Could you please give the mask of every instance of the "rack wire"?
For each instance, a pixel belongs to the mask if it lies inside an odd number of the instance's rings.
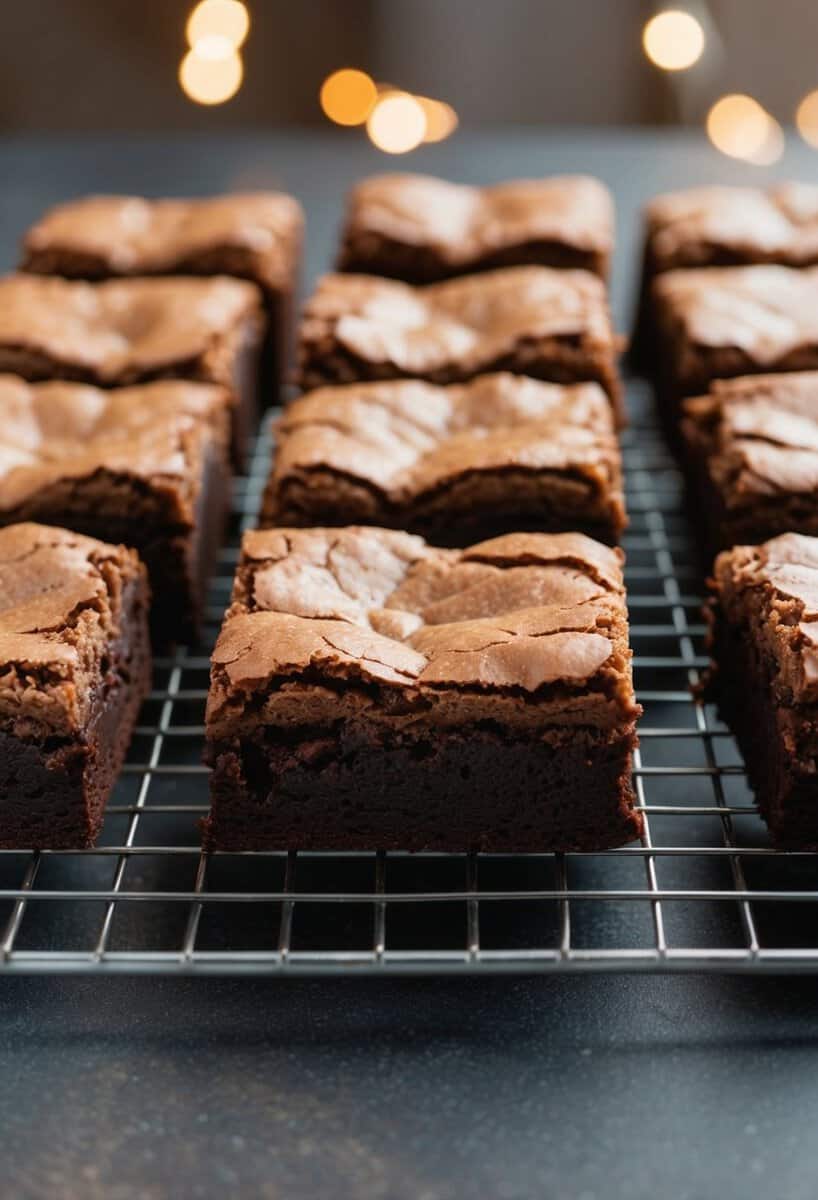
[[[207,773],[201,762],[209,651],[229,595],[240,532],[252,522],[267,470],[269,438],[260,437],[249,474],[237,483],[231,534],[211,588],[206,644],[157,661],[155,680],[96,849],[76,852],[0,853],[0,972],[217,974],[462,973],[620,971],[818,972],[818,855],[773,851],[755,807],[733,739],[712,710],[694,701],[690,690],[705,662],[698,557],[682,506],[681,480],[638,387],[630,400],[635,419],[623,442],[631,524],[625,540],[636,694],[645,708],[633,775],[646,829],[641,843],[599,854],[491,855],[259,853],[202,855],[196,822],[207,810]]]

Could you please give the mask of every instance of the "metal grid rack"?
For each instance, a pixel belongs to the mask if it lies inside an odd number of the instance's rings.
[[[238,481],[231,537],[211,592],[206,644],[157,662],[155,681],[96,850],[80,852],[0,853],[0,972],[281,974],[632,971],[818,971],[818,855],[773,852],[748,790],[733,740],[711,710],[693,702],[689,688],[705,661],[700,610],[700,574],[691,534],[682,511],[680,479],[641,395],[634,388],[635,422],[623,441],[631,526],[625,540],[636,686],[644,710],[634,774],[638,800],[646,816],[643,843],[599,854],[507,856],[443,855],[200,854],[196,822],[207,808],[207,779],[201,756],[209,651],[229,594],[240,529],[251,524],[267,469],[266,438],[260,439],[248,478]]]

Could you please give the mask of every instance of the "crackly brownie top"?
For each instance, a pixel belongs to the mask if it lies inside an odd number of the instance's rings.
[[[586,271],[520,265],[417,287],[375,276],[334,274],[324,275],[305,308],[300,335],[301,365],[315,354],[332,354],[337,348],[364,362],[389,364],[404,374],[421,376],[455,364],[461,376],[471,374],[540,339],[582,339],[589,349],[613,355],[615,348],[603,281]]]
[[[758,364],[772,363],[797,349],[818,346],[818,267],[800,270],[778,265],[751,266],[672,271],[658,276],[653,285],[654,295],[662,318],[673,326],[684,343],[708,349],[736,348]]]
[[[22,737],[69,736],[81,731],[88,720],[112,640],[121,636],[122,586],[145,574],[134,552],[60,529],[29,523],[0,528],[0,725]]]
[[[141,374],[176,368],[203,358],[248,320],[257,319],[261,295],[253,284],[221,276],[209,278],[172,277],[117,280],[93,283],[14,273],[0,279],[0,364],[14,356],[14,366],[25,374],[26,355],[52,362],[56,368],[87,373],[92,382],[111,383],[130,381]]]
[[[30,385],[15,375],[0,375],[0,510],[6,512],[64,481],[88,479],[101,472],[142,481],[160,488],[171,486],[190,498],[197,486],[195,456],[208,435],[226,449],[229,412],[226,391],[215,385],[172,380],[109,390],[81,384],[52,382]]]
[[[546,241],[601,254],[610,254],[613,240],[613,205],[609,191],[598,180],[583,175],[506,182],[484,187],[462,185],[427,176],[412,174],[388,174],[365,179],[352,190],[349,199],[342,261],[356,258],[358,243],[376,237],[401,245],[431,249],[444,265],[453,269],[463,268],[501,250],[531,242]]]
[[[720,486],[728,507],[736,507],[780,494],[808,493],[818,490],[818,372],[794,372],[775,375],[759,375],[714,382],[708,396],[686,401],[685,410],[690,435],[701,440],[711,474]]]
[[[818,185],[785,182],[767,190],[747,187],[717,186],[694,188],[658,196],[645,208],[651,256],[655,269],[703,265],[728,258],[747,263],[770,261],[801,265],[818,260]]]
[[[442,387],[415,380],[379,382],[320,388],[303,396],[289,406],[279,424],[273,484],[283,486],[291,478],[322,470],[360,481],[380,493],[387,504],[407,505],[471,473],[507,469],[567,473],[596,491],[608,493],[618,482],[620,461],[610,404],[604,391],[595,383],[560,386],[506,373],[484,374],[467,384]]]
[[[462,550],[433,549],[417,536],[380,529],[353,527],[343,529],[271,530],[246,533],[231,604],[214,653],[208,724],[213,737],[257,722],[307,724],[360,716],[373,720],[456,724],[493,717],[519,726],[549,723],[611,727],[632,721],[637,711],[632,690],[620,553],[579,534],[511,534]]]
[[[738,621],[750,619],[753,636],[760,641],[776,667],[773,685],[779,700],[783,704],[818,702],[818,538],[787,532],[759,546],[738,546],[718,556],[715,566],[715,587],[729,620]]]
[[[72,275],[74,264],[79,264],[79,274],[88,263],[95,273],[115,275],[168,274],[207,265],[211,270],[232,273],[235,251],[242,253],[242,264],[252,268],[252,277],[264,286],[277,287],[291,282],[304,217],[296,200],[284,193],[260,192],[195,199],[150,200],[133,196],[90,196],[54,207],[26,233],[23,246],[25,268]],[[223,266],[219,262],[219,253],[226,255]]]

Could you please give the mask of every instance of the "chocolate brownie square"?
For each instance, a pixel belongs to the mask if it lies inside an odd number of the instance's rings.
[[[210,849],[525,851],[598,850],[639,838],[643,823],[631,788],[631,757],[639,708],[634,698],[620,553],[579,534],[512,534],[462,550],[434,549],[416,535],[374,528],[254,531],[245,535],[233,596],[213,657],[206,723],[207,757],[212,768],[211,810],[204,827],[204,844]]]
[[[224,277],[201,279],[185,277],[124,279],[95,283],[19,274],[0,277],[0,372],[13,372],[32,382],[57,379],[110,387],[174,378],[221,384],[230,390],[235,456],[240,460],[255,420],[257,405],[257,359],[264,324],[259,290],[250,283]]]
[[[672,271],[657,276],[653,286],[652,301],[657,330],[658,388],[663,414],[671,426],[678,420],[681,398],[705,393],[713,379],[818,368],[818,267],[799,269],[774,265]]]
[[[434,282],[466,273],[507,266],[535,264],[551,267],[585,269],[607,279],[613,245],[614,219],[612,196],[600,181],[586,176],[559,176],[543,179],[510,181],[483,187],[460,185],[425,175],[389,174],[367,178],[354,187],[349,196],[338,269],[391,277],[415,284]]]
[[[715,186],[692,188],[655,197],[645,208],[645,237],[649,274],[680,268],[777,263],[794,267],[818,264],[818,185],[790,182],[777,184],[770,188]]]
[[[149,594],[146,573],[135,552],[58,529],[28,523],[0,529],[0,847],[15,849],[92,847],[102,826],[105,805],[125,755],[141,703],[150,688],[151,663],[147,619]]]
[[[500,534],[528,529],[582,532],[615,545],[626,524],[620,453],[608,399],[597,383],[558,385],[501,372],[444,387],[410,379],[320,388],[292,402],[277,425],[275,458],[262,503],[260,524],[289,526],[371,524],[422,533],[437,543],[462,546]]]
[[[720,554],[716,560],[708,610],[713,665],[706,684],[706,694],[717,702],[721,714],[736,736],[761,811],[775,843],[784,848],[818,848],[818,539],[788,532],[758,546],[737,546]]]
[[[246,279],[258,285],[264,295],[268,318],[270,380],[281,381],[288,364],[292,313],[298,281],[304,221],[301,207],[292,196],[279,192],[256,192],[192,199],[151,200],[134,196],[88,196],[53,207],[24,235],[21,270],[96,281],[119,276],[173,275],[227,275]]]
[[[752,376],[714,382],[707,396],[690,399],[684,405],[681,429],[690,476],[702,523],[712,547],[721,548],[740,543],[758,543],[789,531],[818,535],[818,372],[796,372],[779,375]]]
[[[471,275],[421,287],[367,275],[324,275],[306,306],[299,334],[299,382],[304,390],[325,385],[412,377],[443,385],[466,381],[486,372],[506,370],[558,383],[597,382],[606,390],[619,420],[623,415],[621,391],[616,368],[617,341],[612,330],[605,287],[599,278],[585,271],[565,271],[535,266],[518,266]]]
[[[773,263],[794,267],[818,265],[818,185],[788,182],[768,188],[713,186],[696,187],[655,197],[644,209],[645,231],[640,301],[633,343],[633,359],[648,366],[653,358],[653,328],[650,301],[651,284],[656,275],[667,270]]]
[[[123,543],[137,550],[149,571],[153,592],[151,623],[155,644],[163,648],[175,642],[195,640],[200,630],[206,586],[223,533],[229,498],[229,398],[225,388],[173,380],[107,390],[79,384],[56,382],[30,385],[15,375],[0,375],[0,525],[34,521],[53,523],[108,542]]]

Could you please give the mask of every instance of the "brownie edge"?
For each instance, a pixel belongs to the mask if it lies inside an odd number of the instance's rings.
[[[784,848],[818,849],[818,538],[787,533],[758,546],[737,546],[720,554],[716,560],[706,613],[712,662],[702,691],[713,702],[736,737],[759,808],[775,844]]]
[[[682,410],[681,433],[686,471],[692,500],[712,553],[732,545],[759,544],[785,532],[818,535],[818,372],[791,372],[778,375],[758,375],[713,382],[707,395],[686,400]]]
[[[103,823],[105,805],[125,756],[141,703],[150,688],[151,660],[147,617],[149,604],[147,573],[134,552],[54,528],[29,523],[0,529],[0,848],[85,848],[94,844]]]

